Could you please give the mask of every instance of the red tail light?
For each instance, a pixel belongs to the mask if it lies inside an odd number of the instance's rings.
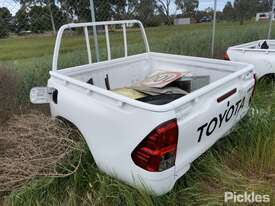
[[[172,167],[175,165],[177,147],[178,137],[178,127],[176,119],[169,121],[162,124],[151,132],[136,148],[132,153],[132,158],[136,165],[148,171],[153,172],[158,172],[163,171]]]
[[[230,59],[226,51],[224,54],[224,60],[228,60],[229,62]]]

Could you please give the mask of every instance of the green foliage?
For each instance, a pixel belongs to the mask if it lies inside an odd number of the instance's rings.
[[[55,27],[55,29],[57,29],[67,22],[66,15],[62,12],[60,8],[53,4],[51,5],[46,5],[42,6],[34,5],[22,7],[18,10],[15,16],[15,31],[18,33],[22,31],[29,31],[29,30],[35,33],[42,33],[46,31],[50,31],[53,30],[53,26],[51,20],[51,16],[52,14],[53,21],[56,22]]]
[[[258,5],[257,10],[260,12],[266,12],[271,10],[271,6],[273,2],[273,0],[258,0]]]
[[[194,17],[195,15],[195,10],[198,8],[199,4],[199,0],[176,0],[175,2],[177,6],[182,12],[183,15],[187,17]]]
[[[173,10],[172,5],[174,2],[177,8],[181,10],[182,14],[177,14],[177,16],[192,17],[199,21],[203,16],[212,17],[213,15],[213,9],[209,8],[203,11],[198,10],[199,4],[199,0],[94,0],[95,8],[96,20],[99,21],[129,19],[135,18],[141,20],[145,26],[157,26],[163,24],[172,24],[174,16],[169,13]],[[21,9],[16,13],[15,23],[11,26],[10,30],[18,32],[30,30],[37,33],[56,30],[65,23],[74,21],[77,22],[87,22],[91,21],[91,15],[89,1],[85,0],[68,0],[64,1],[60,0],[14,0],[21,3]],[[242,24],[256,15],[256,12],[265,11],[270,11],[272,0],[234,0],[234,4],[232,6],[232,1],[228,1],[223,10],[223,12],[217,12],[217,20],[238,21]],[[3,35],[1,36],[7,36],[7,31],[0,21]]]
[[[271,10],[272,0],[235,0],[233,6],[231,1],[228,1],[225,6],[223,10],[223,16],[225,20],[237,20],[241,23],[239,24],[244,24],[244,20],[249,20],[254,17],[255,17],[257,12],[268,12]]]
[[[110,0],[112,1],[108,1],[112,3],[112,7],[111,5],[112,11],[112,15],[114,18],[115,19],[125,19],[126,17],[126,11],[127,1],[125,0],[118,1],[116,0]]]
[[[2,19],[8,24],[12,16],[9,10],[5,7],[0,7],[0,18]]]
[[[145,26],[155,26],[156,24],[155,14],[157,6],[155,0],[141,0],[137,6],[136,7],[137,18],[141,21],[142,21]]]
[[[16,27],[15,31],[18,32],[22,31],[26,31],[30,30],[30,25],[29,18],[28,14],[24,8],[20,8],[17,12],[15,16],[15,23]]]
[[[26,0],[20,1],[21,5],[21,8],[17,15],[18,27],[23,29],[18,30],[23,30],[30,27],[30,29],[36,32],[44,30],[50,28],[50,21],[51,9],[52,11],[52,15],[55,23],[60,25],[56,25],[57,29],[61,25],[66,21],[87,22],[91,21],[91,16],[90,5],[89,1],[83,0],[73,1],[75,0],[57,1],[33,0]],[[156,6],[155,0],[146,1],[130,0],[125,0],[121,1],[115,0],[94,0],[95,15],[97,21],[104,21],[114,19],[124,19],[137,17],[140,19],[144,20],[145,25],[152,25],[156,24],[156,18],[155,14]],[[55,5],[58,1],[61,5],[60,8]],[[45,21],[45,25],[42,26],[41,22]],[[40,16],[36,14],[40,13]],[[34,18],[35,15],[37,19]]]
[[[62,9],[61,9],[53,4],[52,4],[50,8],[52,12],[54,23],[55,21],[55,25],[56,29],[58,29],[63,25],[67,23],[68,23],[67,14],[62,11]],[[49,11],[49,6],[48,9]]]
[[[173,24],[173,19],[170,15],[170,12],[171,6],[173,2],[172,0],[156,0],[157,5],[157,9],[161,16],[165,17],[164,18],[163,22],[168,25]]]
[[[46,7],[36,6],[32,6],[30,11],[28,14],[30,26],[30,30],[33,32],[37,33],[41,33],[45,31],[49,31],[51,28],[51,23],[50,19],[47,16],[43,15],[48,13],[48,11]]]
[[[124,0],[120,1],[114,0],[94,0],[95,14],[97,22],[98,21],[104,21],[109,20],[113,17],[118,20],[119,19],[125,19],[127,15],[128,17],[131,16],[133,11],[134,11],[137,4],[136,0],[130,0],[128,1]],[[83,22],[84,21],[91,21],[91,15],[89,2],[85,0],[80,0],[76,1],[72,0],[68,0],[61,3],[63,3],[64,10],[65,9],[69,12],[71,20],[72,18],[76,16],[78,17],[77,21]]]
[[[86,21],[86,22],[91,20],[91,16],[89,10],[89,4],[86,2],[88,1],[82,0],[75,1],[73,0],[68,0],[66,1],[62,1],[62,5],[63,7],[67,12],[70,16],[71,21],[72,20],[74,15],[78,17],[79,21]]]
[[[239,20],[241,25],[242,24],[244,23],[244,20],[250,19],[255,16],[255,15],[257,11],[257,6],[258,0],[235,0],[234,2],[235,14]]]
[[[229,0],[229,2],[227,2],[223,10],[224,19],[227,20],[231,21],[233,20],[235,16],[234,17],[235,13],[234,15],[234,9],[232,4]]]
[[[12,16],[9,10],[5,7],[0,7],[0,38],[5,38],[9,36],[10,26],[10,21]]]
[[[3,38],[7,38],[9,35],[9,30],[8,26],[4,20],[0,18],[0,39]]]

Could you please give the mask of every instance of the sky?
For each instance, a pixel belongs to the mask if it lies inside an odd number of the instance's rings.
[[[215,7],[213,6],[214,4],[214,0],[200,0],[199,7],[202,10],[209,7],[209,6],[211,7]],[[217,0],[217,8],[218,10],[222,10],[227,2],[230,1],[231,1],[233,4],[234,0]]]
[[[15,14],[19,8],[20,5],[13,0],[0,0],[0,7],[6,7],[10,10],[12,14]],[[214,1],[214,0],[199,0],[199,9],[202,10],[207,9],[205,8],[212,7],[213,9]],[[217,0],[217,10],[221,10],[225,7],[224,6],[228,0]],[[229,0],[233,2],[235,0]],[[89,0],[86,1],[89,2]],[[175,5],[174,8],[175,10]]]

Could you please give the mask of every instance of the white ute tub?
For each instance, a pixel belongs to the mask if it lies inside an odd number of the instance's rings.
[[[135,187],[144,188],[156,195],[161,195],[170,191],[178,179],[188,171],[192,162],[212,146],[217,141],[229,133],[232,129],[248,112],[255,83],[253,65],[220,60],[165,54],[150,52],[143,26],[140,21],[132,20],[130,21],[121,21],[75,24],[64,25],[60,30],[57,37],[52,69],[47,87],[49,101],[38,101],[40,96],[36,93],[40,88],[34,88],[31,92],[31,102],[36,103],[50,103],[52,117],[62,117],[73,123],[80,131],[85,139],[97,165],[102,171]],[[108,47],[109,42],[108,25],[122,25],[123,31],[125,51],[125,57],[111,60],[110,49],[107,48],[109,60],[97,63],[92,63],[89,57],[90,64],[58,70],[57,63],[61,38],[65,29],[76,27],[83,27],[87,32],[87,28],[96,25],[105,25],[105,33]],[[140,81],[153,72],[158,70],[173,71],[189,71],[194,75],[210,75],[210,84],[165,105],[153,105],[123,96],[106,89],[105,78],[107,74],[111,89],[128,87]],[[127,47],[126,26],[129,22],[139,25],[143,35],[146,53],[128,56]],[[86,83],[92,76],[94,85]]]
[[[255,71],[257,76],[257,80],[267,75],[273,75],[274,77],[275,71],[275,40],[258,40],[260,41],[256,41],[239,45],[228,48],[227,53],[229,59],[233,61],[249,63],[249,64],[253,64],[255,67]],[[261,47],[264,42],[266,42],[269,48],[265,49],[261,48]]]

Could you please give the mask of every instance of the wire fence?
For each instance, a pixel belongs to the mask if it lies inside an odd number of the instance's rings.
[[[233,0],[227,3],[222,11],[216,11],[219,1],[215,0],[209,1],[209,8],[200,12],[198,5],[201,1],[195,0],[190,0],[195,4],[191,11],[186,5],[184,0],[0,0],[0,38],[4,38],[13,35],[17,35],[22,36],[32,34],[41,34],[56,35],[58,29],[64,24],[74,22],[82,22],[114,20],[135,19],[140,19],[145,26],[155,26],[163,24],[172,24],[177,17],[180,23],[181,18],[191,19],[190,22],[211,22],[213,19],[212,33],[211,44],[209,44],[209,49],[211,46],[211,55],[213,58],[215,51],[215,45],[216,21],[229,21],[233,20],[236,21],[240,20],[241,24],[245,20],[250,20],[255,17],[256,12],[266,12],[267,19],[266,21],[270,20],[268,33],[266,37],[271,39],[272,31],[272,15],[275,16],[275,0],[256,0],[252,2],[259,2],[254,5],[246,3],[247,9],[243,9],[245,0]],[[99,61],[99,54],[97,32],[94,28],[93,33],[96,55],[96,60]],[[180,9],[180,13],[176,12]]]
[[[0,16],[2,16],[0,24],[0,28],[1,32],[0,36],[7,36],[10,31],[17,34],[22,35],[29,33],[42,33],[50,31],[55,34],[62,24],[73,22],[82,22],[91,21],[90,3],[89,0],[62,0],[57,3],[53,0],[34,1],[20,0],[0,0]]]
[[[189,17],[194,21],[199,22],[207,20],[212,20],[213,16],[217,16],[217,20],[240,19],[255,17],[255,12],[263,11],[270,12],[272,7],[272,2],[275,4],[274,0],[259,0],[257,6],[247,2],[248,9],[244,9],[242,3],[247,1],[235,0],[229,1],[224,7],[222,11],[214,12],[215,8],[219,2],[218,0],[209,1],[209,8],[203,11],[198,10],[198,5],[203,1],[191,0],[193,3],[192,7],[188,7],[184,0],[97,0],[0,0],[0,37],[6,37],[11,33],[22,35],[29,33],[37,33],[52,32],[54,35],[61,25],[72,22],[85,22],[92,21],[91,6],[91,2],[94,2],[94,10],[97,21],[114,20],[132,19],[136,18],[142,21],[145,26],[154,26],[162,24],[172,24],[175,18],[180,17]],[[256,2],[257,0],[252,1]]]
[[[141,1],[111,0],[112,1],[104,0],[100,1],[98,0],[92,1],[94,0],[0,0],[0,37],[6,37],[11,33],[22,35],[30,33],[42,33],[51,31],[54,35],[62,24],[73,22],[87,22],[92,21],[91,6],[91,2],[94,2],[94,10],[97,21],[132,19],[136,18],[138,12],[138,18],[146,25],[151,26],[158,25],[168,20],[159,11],[157,17],[155,12],[161,8],[157,6],[155,0],[142,0],[143,4],[137,3]]]

